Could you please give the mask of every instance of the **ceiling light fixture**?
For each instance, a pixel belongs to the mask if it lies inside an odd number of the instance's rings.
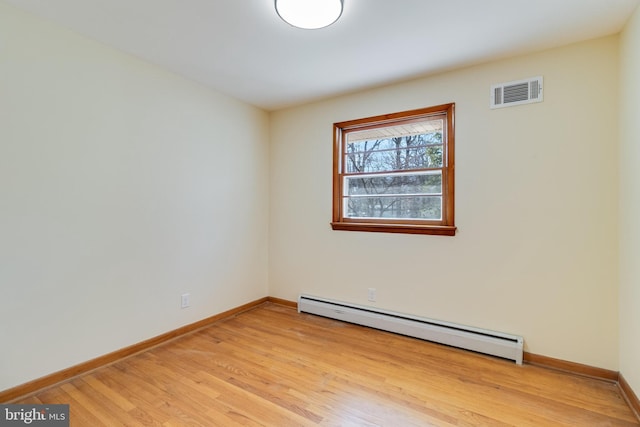
[[[343,0],[275,0],[275,8],[277,13],[284,21],[293,26],[304,29],[319,29],[331,25],[341,16],[343,9]]]

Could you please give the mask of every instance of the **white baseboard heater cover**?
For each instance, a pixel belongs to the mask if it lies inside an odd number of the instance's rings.
[[[298,297],[298,311],[308,313],[391,332],[499,357],[515,361],[519,365],[523,363],[523,347],[524,341],[522,337],[483,329],[466,326],[384,310],[373,307],[362,306],[303,294]]]

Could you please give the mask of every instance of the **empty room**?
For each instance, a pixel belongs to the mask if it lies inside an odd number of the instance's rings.
[[[0,425],[145,426],[640,426],[640,85],[640,0],[433,1],[429,0],[0,0]]]

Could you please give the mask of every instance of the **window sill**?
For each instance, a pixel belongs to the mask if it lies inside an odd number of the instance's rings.
[[[350,231],[375,232],[414,234],[439,235],[446,236],[454,236],[458,227],[452,226],[420,225],[414,224],[383,224],[367,223],[345,222],[331,222],[332,230]]]

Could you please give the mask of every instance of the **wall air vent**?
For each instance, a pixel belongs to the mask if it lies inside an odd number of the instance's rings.
[[[490,101],[490,108],[494,109],[532,103],[543,102],[543,76],[528,79],[496,84],[491,86]]]

